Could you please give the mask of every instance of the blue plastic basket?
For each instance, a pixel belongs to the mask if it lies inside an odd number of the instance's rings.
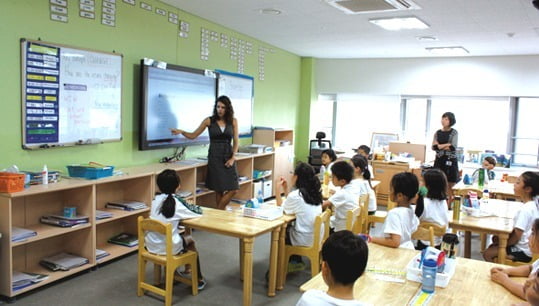
[[[78,165],[67,165],[68,172],[70,177],[79,177],[89,179],[96,179],[105,177],[112,176],[114,168],[114,166],[98,167],[93,167]]]

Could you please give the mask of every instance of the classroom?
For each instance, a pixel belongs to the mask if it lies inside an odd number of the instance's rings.
[[[24,224],[25,218],[40,217],[45,208],[25,212],[15,206],[35,207],[43,199],[58,202],[80,201],[81,212],[94,218],[100,204],[120,194],[125,197],[134,196],[149,206],[155,195],[157,174],[167,168],[176,169],[187,189],[194,191],[205,176],[205,164],[162,164],[163,159],[177,156],[178,148],[140,149],[143,67],[146,59],[155,59],[149,66],[169,65],[187,67],[207,75],[223,70],[223,75],[251,77],[253,94],[248,114],[252,127],[264,127],[240,138],[239,145],[243,147],[261,139],[270,147],[283,138],[287,146],[270,153],[236,158],[239,174],[250,176],[257,167],[272,169],[274,181],[281,174],[290,178],[297,161],[307,162],[311,153],[309,144],[319,130],[349,157],[360,144],[370,145],[373,132],[400,134],[399,141],[425,145],[425,161],[433,161],[432,136],[440,127],[439,118],[445,110],[455,112],[464,160],[493,149],[492,154],[516,153],[512,168],[495,167],[497,178],[507,172],[514,177],[525,171],[537,171],[539,142],[532,121],[539,97],[539,13],[530,0],[517,0],[519,12],[525,11],[525,21],[507,13],[509,6],[498,0],[491,16],[481,15],[484,19],[511,17],[512,22],[502,22],[483,39],[496,41],[499,47],[489,50],[470,49],[467,56],[433,56],[409,51],[418,46],[443,46],[443,41],[428,43],[417,40],[403,48],[400,57],[384,46],[384,32],[377,30],[361,39],[372,39],[375,46],[349,44],[336,40],[337,47],[320,48],[315,31],[337,31],[330,22],[320,25],[310,20],[305,22],[314,28],[303,48],[286,42],[294,39],[272,28],[280,15],[296,14],[303,17],[323,12],[346,23],[358,15],[346,14],[332,6],[338,1],[301,0],[280,12],[258,13],[264,9],[278,9],[281,2],[267,1],[247,5],[238,0],[209,13],[210,1],[198,5],[178,0],[1,0],[0,5],[0,32],[3,79],[3,118],[0,122],[1,151],[0,170],[16,165],[20,170],[59,172],[67,175],[67,165],[95,163],[114,166],[125,177],[116,179],[79,180],[61,179],[61,190],[49,183],[52,193],[33,185],[21,195],[0,193],[0,287],[1,303],[13,302],[20,305],[40,304],[40,300],[60,305],[79,297],[82,304],[120,304],[161,305],[165,299],[148,295],[137,297],[137,251],[119,252],[103,265],[92,259],[87,268],[56,278],[44,286],[19,293],[10,289],[12,267],[36,264],[38,256],[48,256],[46,248],[61,249],[66,236],[69,250],[80,240],[84,254],[93,253],[100,244],[119,231],[137,232],[136,216],[150,213],[128,215],[125,222],[92,223],[67,234],[49,233],[50,237],[37,242],[16,244],[9,241],[12,226]],[[23,83],[31,80],[24,70],[23,56],[29,54],[30,47],[24,42],[100,54],[100,59],[113,58],[117,63],[103,66],[108,72],[92,76],[118,78],[115,107],[94,113],[98,123],[112,117],[117,120],[112,137],[106,133],[75,138],[64,143],[55,140],[29,148],[28,117],[24,117]],[[175,285],[173,295],[173,304],[220,305],[295,305],[305,289],[321,287],[312,282],[310,269],[288,275],[283,288],[281,281],[280,235],[286,223],[275,223],[249,236],[231,232],[221,235],[213,233],[202,224],[192,223],[203,270],[208,280],[208,288],[193,297],[189,286]],[[467,268],[457,279],[473,279],[499,294],[507,305],[522,301],[482,274],[491,268],[478,251],[472,250],[471,258],[479,260],[477,266],[463,259],[461,268]],[[408,281],[403,285],[387,281],[371,290],[403,290],[399,298],[365,300],[374,304],[405,305],[419,289],[418,284]],[[234,20],[236,9],[242,15],[252,13],[251,22],[268,25],[256,38],[247,30],[234,30],[234,22],[224,25],[212,19],[215,15]],[[460,305],[466,298],[451,296],[458,291],[470,295],[473,304],[481,304],[466,287],[442,289],[431,305],[446,297],[452,305]],[[181,159],[192,161],[208,155],[208,143],[184,146]],[[458,10],[452,7],[445,22],[455,18],[455,33],[469,26],[479,27],[480,21],[457,20]],[[254,179],[240,184],[238,195],[245,200],[256,196]],[[526,40],[536,47],[519,52],[509,47],[512,42]],[[412,11],[373,13],[372,17],[414,15]],[[417,5],[430,9],[444,5],[437,1],[415,0]],[[486,0],[475,0],[478,4],[468,7],[466,17],[490,2]],[[204,194],[197,205],[207,199],[210,207],[216,207],[212,194]],[[204,117],[187,116],[192,126],[197,126]],[[247,263],[247,281],[241,283],[237,270],[243,272]],[[374,246],[372,254],[390,256],[379,246]],[[480,237],[474,234],[468,238],[477,250]],[[467,175],[480,166],[480,161],[463,170]],[[403,267],[415,254],[400,255]],[[104,300],[95,297],[93,291],[106,291]],[[301,5],[314,5],[308,12],[298,12]],[[484,110],[491,102],[503,111]],[[120,295],[109,291],[113,287],[126,288]],[[365,297],[369,288],[356,289],[355,293]],[[374,272],[365,272],[369,281],[375,281]],[[363,128],[358,124],[363,118],[371,126]],[[497,304],[498,300],[484,300],[482,305]],[[481,126],[492,123],[493,134]],[[413,39],[424,34],[415,32],[408,36]],[[471,232],[466,228],[459,228],[466,236]],[[498,234],[507,238],[506,229]],[[219,304],[219,297],[229,300]],[[443,109],[453,104],[455,109]]]

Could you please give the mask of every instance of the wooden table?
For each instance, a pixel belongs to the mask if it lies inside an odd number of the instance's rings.
[[[465,231],[464,257],[470,258],[471,254],[471,232],[475,232],[485,234],[489,234],[498,235],[499,239],[498,258],[498,263],[505,263],[507,240],[513,229],[513,216],[522,204],[519,202],[499,200],[489,199],[487,204],[482,204],[482,210],[492,213],[495,216],[481,217],[474,217],[461,213],[459,220],[450,220],[449,227],[455,230]]]
[[[182,225],[191,228],[239,238],[240,240],[240,274],[243,280],[243,305],[251,305],[252,299],[253,248],[255,237],[256,237],[271,231],[271,243],[269,273],[268,296],[274,296],[276,281],[279,233],[285,221],[278,219],[272,221],[268,221],[254,218],[244,217],[236,211],[225,211],[204,207],[202,216],[197,218],[182,220]]]
[[[428,305],[510,305],[517,302],[522,302],[519,298],[513,295],[501,286],[490,280],[490,269],[497,264],[462,258],[458,258],[455,273],[446,288],[436,287],[434,296]],[[420,283],[407,280],[403,283],[391,282],[377,279],[378,275],[372,272],[365,272],[356,282],[354,286],[354,297],[362,302],[377,305],[406,305],[421,287]],[[413,250],[387,247],[369,243],[369,256],[368,267],[375,267],[381,269],[396,269],[405,271],[407,263],[419,252]],[[316,289],[326,291],[327,287],[323,280],[322,275],[318,274],[300,287],[301,291]]]
[[[506,182],[502,182],[498,180],[492,180],[494,181],[489,181],[488,185],[482,189],[489,189],[489,196],[492,198],[499,196],[514,198],[518,198],[514,192],[514,184]],[[453,186],[453,190],[457,191],[463,189],[471,188],[483,190],[478,187],[477,183],[470,185],[465,185],[462,180],[460,182]]]

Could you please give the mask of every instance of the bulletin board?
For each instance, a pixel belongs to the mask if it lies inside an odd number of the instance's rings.
[[[242,137],[248,137],[252,136],[252,117],[254,93],[254,78],[246,75],[219,70],[214,70],[219,73],[218,84],[218,96],[225,95],[229,97],[232,103],[234,111],[238,124],[239,136]]]
[[[39,41],[21,39],[22,118],[22,145],[24,149],[34,149],[98,143],[121,140],[122,62],[122,54],[94,51]]]

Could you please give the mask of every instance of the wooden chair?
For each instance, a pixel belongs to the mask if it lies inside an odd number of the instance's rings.
[[[446,226],[441,226],[435,223],[427,222],[421,222],[419,225],[417,230],[413,233],[411,238],[414,240],[420,240],[429,241],[431,246],[435,247],[434,237],[437,236],[442,237],[446,232]]]
[[[532,259],[531,261],[527,263],[518,261],[513,261],[510,259],[506,259],[504,263],[505,265],[514,266],[528,265],[533,264],[538,258],[539,260],[539,254],[533,254]]]
[[[175,255],[171,252],[173,247],[172,240],[172,225],[163,223],[159,221],[150,219],[144,219],[141,215],[138,218],[138,271],[137,294],[139,297],[143,295],[144,290],[150,291],[165,297],[165,305],[172,305],[172,295],[174,276],[177,267],[187,264],[191,265],[191,271],[192,278],[191,280],[179,277],[175,279],[192,286],[192,295],[198,295],[198,289],[197,252],[190,251]],[[159,255],[151,253],[145,249],[145,231],[150,231],[160,233],[166,237],[166,255]],[[145,270],[147,261],[154,262],[154,275],[156,286],[145,282]],[[165,290],[157,287],[161,280],[161,267],[164,266],[166,275],[165,280]]]
[[[355,234],[359,234],[362,230],[363,223],[362,222],[362,207],[360,206],[348,211],[347,210],[346,221],[346,229],[354,233]]]
[[[518,176],[508,176],[507,178],[507,182],[510,183],[514,184],[514,182],[515,184],[518,178]]]
[[[386,211],[381,211],[377,210],[374,215],[368,215],[368,212],[367,215],[367,223],[366,232],[367,234],[370,229],[370,227],[372,223],[383,223],[385,220],[389,211],[397,206],[396,203],[388,199],[387,202]],[[368,202],[367,205],[365,206],[368,206]]]
[[[288,263],[291,255],[297,255],[309,257],[311,265],[311,276],[314,277],[320,272],[321,258],[320,254],[322,245],[329,235],[329,222],[331,214],[330,210],[327,209],[315,218],[313,229],[313,243],[310,247],[300,246],[285,245],[285,251],[284,262]],[[282,273],[283,286],[285,283],[288,269],[288,265],[285,263],[284,268],[280,273]]]

